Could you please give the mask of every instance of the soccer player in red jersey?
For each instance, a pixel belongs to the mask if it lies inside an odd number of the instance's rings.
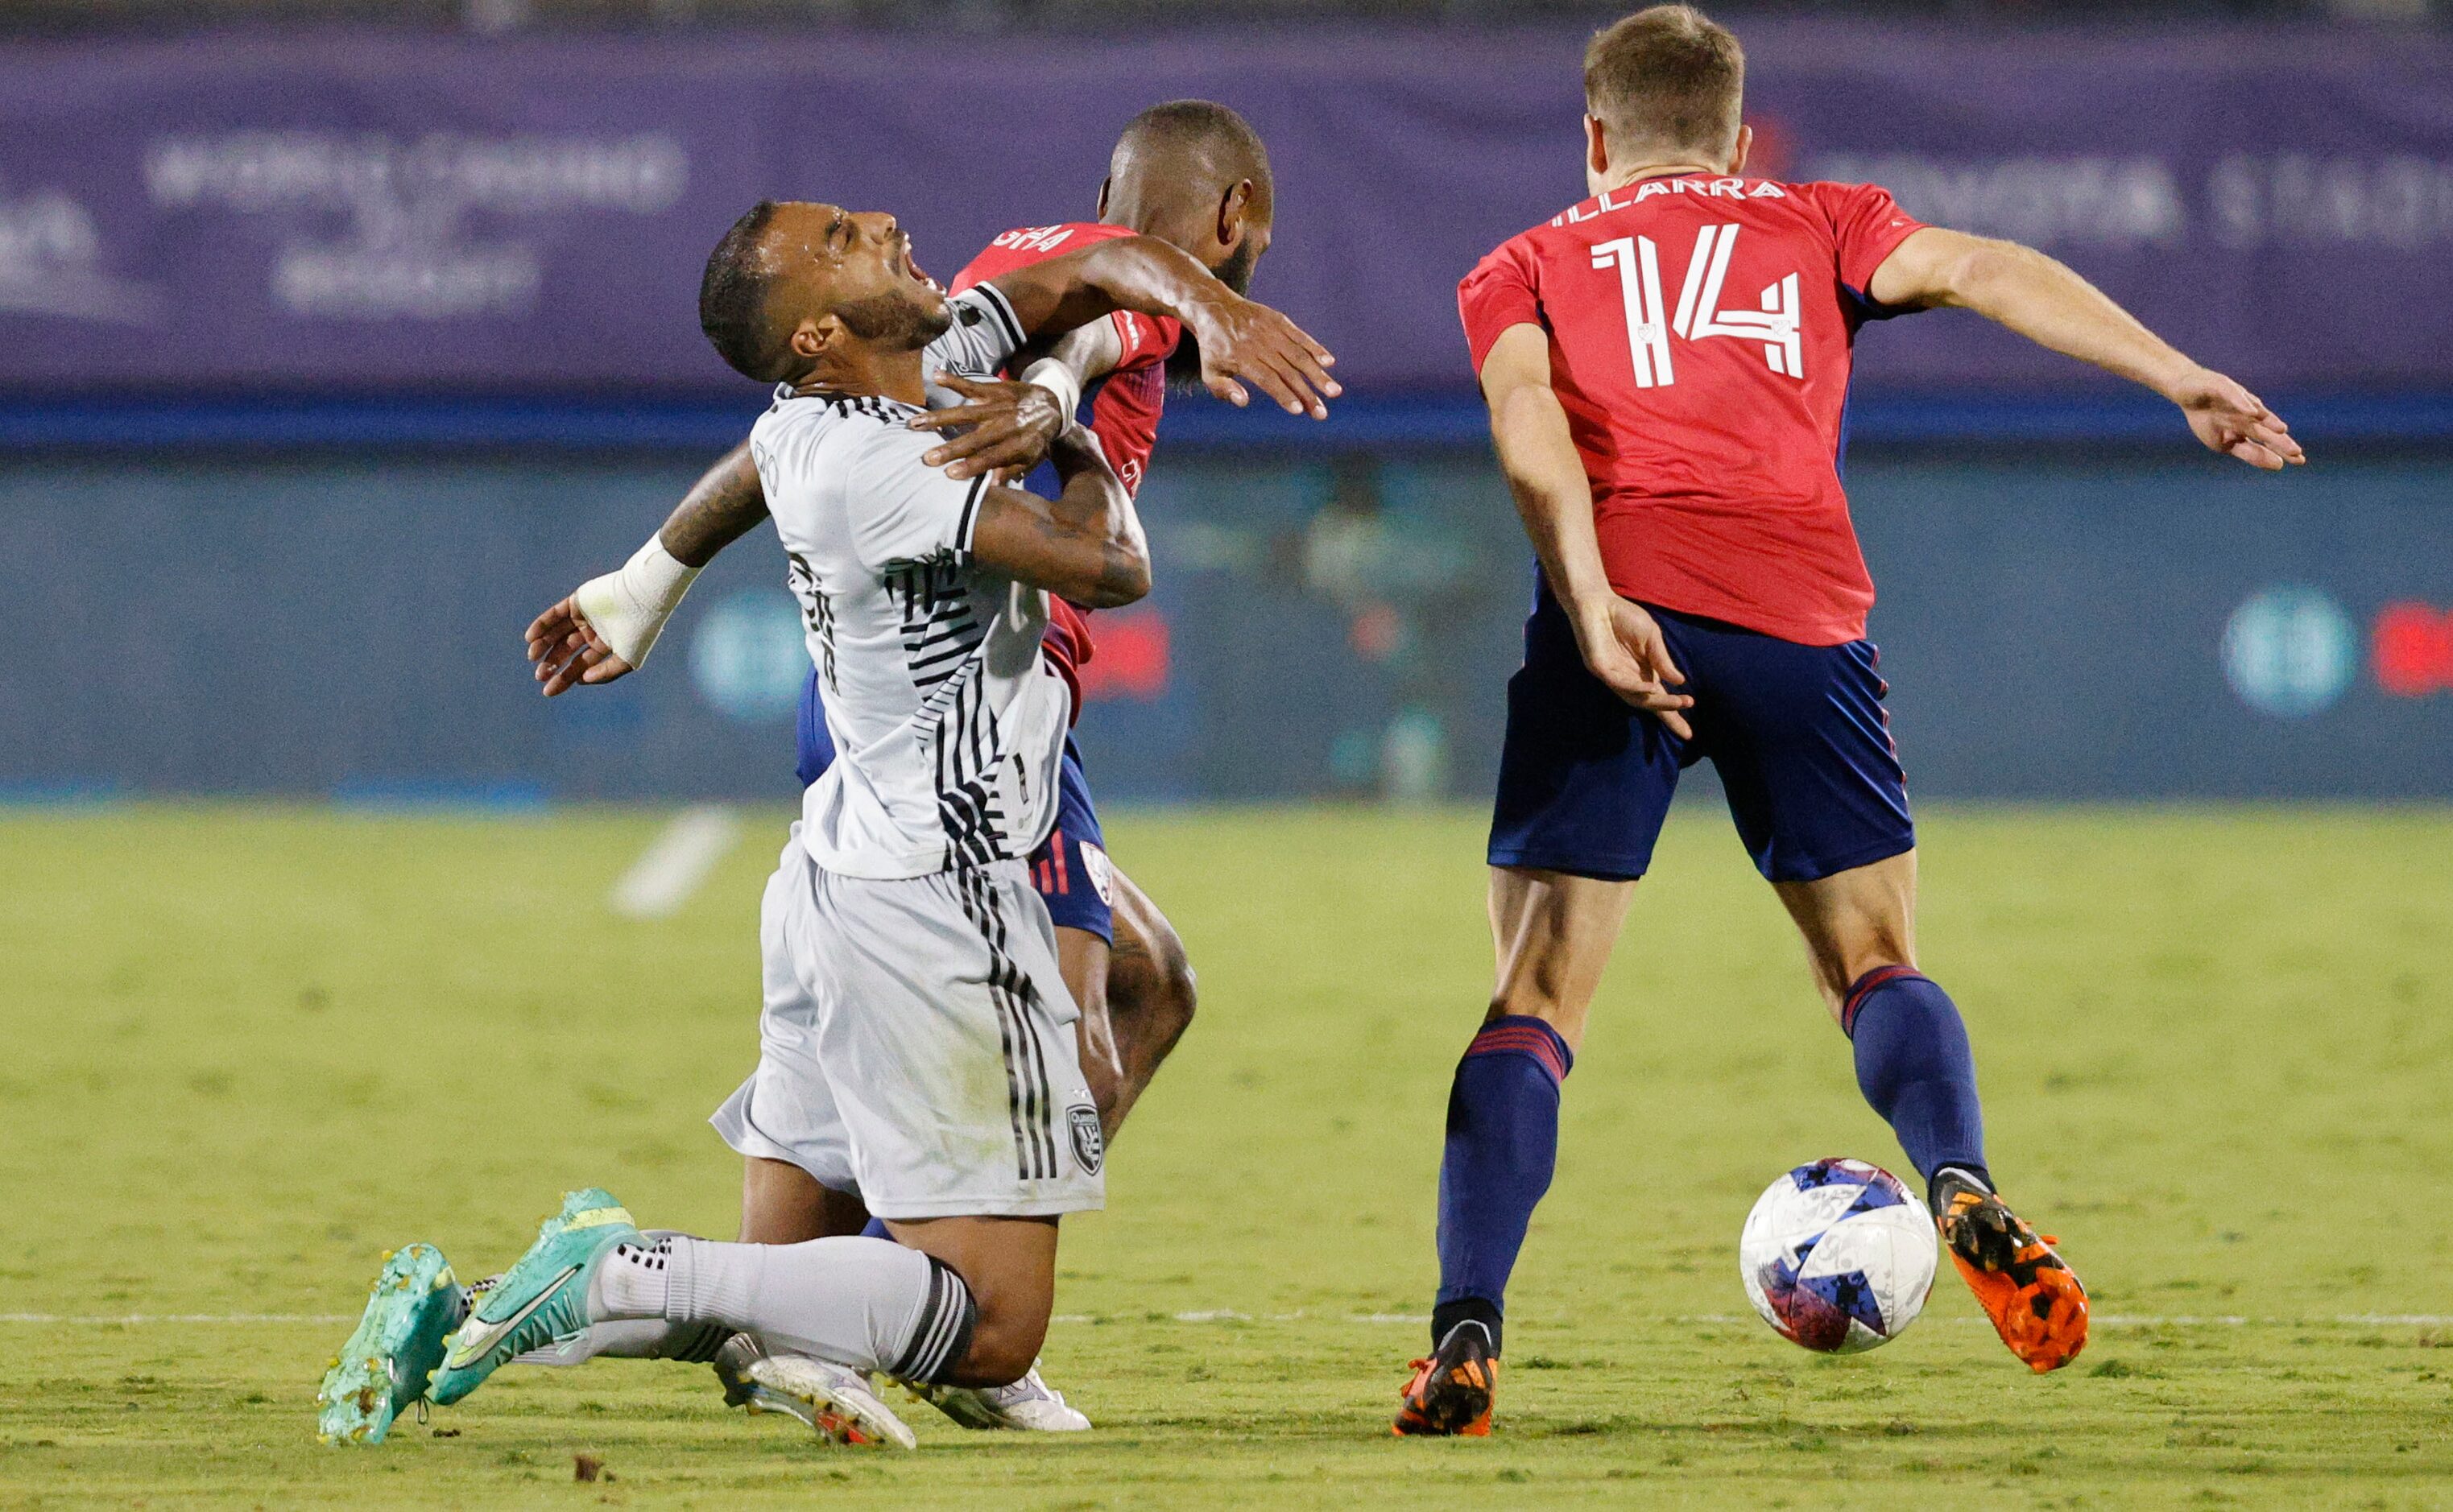
[[[2237,382],[2189,361],[2060,263],[2027,249],[1921,225],[1876,186],[1782,183],[1745,175],[1742,50],[1732,35],[1687,6],[1654,6],[1598,33],[1585,58],[1588,198],[1495,249],[1461,284],[1461,311],[1501,461],[1541,567],[1523,668],[1514,677],[1488,858],[1497,980],[1485,1022],[1454,1074],[1441,1178],[1433,1348],[1406,1389],[1399,1434],[1486,1434],[1500,1352],[1504,1287],[1555,1161],[1559,1097],[1598,984],[1684,766],[1715,764],[1742,840],[1803,933],[1820,992],[1851,1042],[1859,1084],[1925,1179],[1944,1243],[2013,1353],[2040,1373],[2066,1364],[2086,1340],[2085,1294],[2052,1244],[2003,1204],[1986,1163],[1970,1046],[1958,1008],[1916,965],[1914,833],[1865,617],[1875,597],[1851,527],[1838,467],[1852,340],[1863,322],[1932,307],[1957,306],[2164,394],[2207,447],[2266,469],[2303,460],[2283,422]]]

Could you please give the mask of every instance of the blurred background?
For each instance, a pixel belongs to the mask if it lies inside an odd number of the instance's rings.
[[[1324,426],[1175,396],[1143,500],[1161,571],[1150,601],[1102,620],[1082,738],[1103,799],[1149,802],[1327,797],[1426,803],[1486,793],[1530,570],[1488,449],[1454,314],[1454,282],[1492,245],[1581,197],[1579,51],[1588,31],[1627,7],[1453,0],[1346,5],[1243,0],[6,0],[0,31],[0,799],[39,804],[161,794],[258,794],[531,807],[560,800],[790,796],[793,698],[807,667],[779,558],[762,530],[707,573],[645,674],[547,704],[528,683],[519,632],[545,604],[623,559],[765,403],[708,351],[693,318],[699,265],[723,227],[758,197],[819,197],[898,212],[940,278],[1005,228],[1091,216],[1109,144],[1144,105],[1191,95],[1233,104],[1267,139],[1280,183],[1277,237],[1253,288],[1334,348],[1350,395]],[[2278,479],[2198,452],[2168,408],[1954,313],[1869,327],[1861,343],[1846,476],[1882,601],[1874,615],[1912,786],[1927,797],[2441,797],[2453,790],[2453,12],[2428,0],[1834,3],[1711,7],[1747,44],[1759,172],[1883,182],[1922,218],[2046,248],[2285,413],[2315,460]]]

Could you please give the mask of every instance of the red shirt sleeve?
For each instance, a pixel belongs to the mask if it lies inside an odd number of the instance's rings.
[[[1811,186],[1834,231],[1840,279],[1848,288],[1863,296],[1874,273],[1905,239],[1925,226],[1906,213],[1887,190],[1869,184],[1847,185],[1825,183]]]
[[[1521,241],[1511,240],[1487,255],[1459,285],[1459,308],[1475,372],[1478,373],[1502,332],[1518,324],[1545,325],[1526,249]]]
[[[1182,325],[1174,319],[1120,309],[1111,313],[1110,320],[1120,339],[1121,351],[1115,366],[1117,371],[1162,363],[1174,351],[1181,335]]]

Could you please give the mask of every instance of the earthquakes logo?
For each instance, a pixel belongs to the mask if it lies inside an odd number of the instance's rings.
[[[1093,1107],[1077,1104],[1069,1110],[1068,1118],[1072,1146],[1081,1168],[1087,1174],[1096,1175],[1101,1171],[1104,1156],[1104,1141],[1098,1115]]]
[[[545,244],[579,214],[653,215],[677,204],[687,180],[688,157],[678,141],[655,132],[615,139],[545,135],[485,137],[439,133],[409,141],[377,132],[242,131],[161,137],[150,143],[143,167],[151,204],[165,211],[216,210],[272,222],[277,242],[270,282],[275,303],[291,315],[363,320],[429,320],[525,313],[534,308],[543,280]]]

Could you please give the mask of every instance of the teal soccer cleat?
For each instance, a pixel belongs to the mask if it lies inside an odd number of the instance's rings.
[[[442,1253],[432,1244],[413,1243],[387,1255],[357,1328],[329,1365],[317,1398],[319,1437],[327,1443],[380,1443],[395,1419],[424,1396],[430,1377],[444,1357],[446,1337],[462,1322],[468,1303]]]
[[[619,1243],[643,1242],[629,1213],[603,1188],[589,1188],[567,1194],[561,1212],[545,1222],[534,1244],[485,1295],[450,1340],[428,1394],[436,1404],[448,1405],[464,1399],[497,1369],[522,1354],[580,1334],[589,1325],[586,1303],[597,1264]]]

